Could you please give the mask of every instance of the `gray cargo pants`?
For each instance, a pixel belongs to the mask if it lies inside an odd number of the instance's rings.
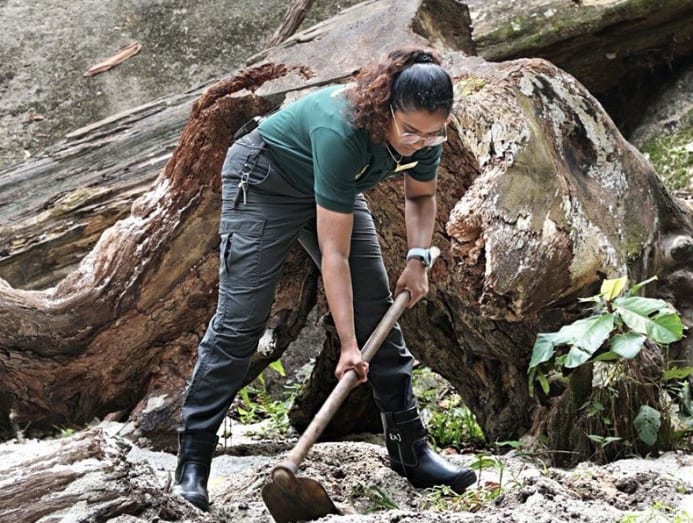
[[[234,143],[228,152],[222,171],[222,207],[218,306],[198,347],[198,357],[182,410],[182,431],[216,432],[248,371],[251,358],[264,331],[282,266],[293,243],[298,240],[320,267],[320,256],[316,232],[314,195],[299,192],[287,182],[272,159],[256,129]],[[354,205],[354,222],[349,260],[352,280],[356,333],[359,346],[363,344],[393,301],[372,217],[363,196],[359,194]],[[410,377],[414,359],[406,348],[400,328],[395,325],[370,365],[368,378],[378,407],[383,412],[407,410],[415,405]]]

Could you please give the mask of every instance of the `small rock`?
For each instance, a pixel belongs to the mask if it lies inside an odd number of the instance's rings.
[[[616,481],[615,485],[618,490],[627,494],[633,494],[638,488],[639,484],[634,478],[630,477],[626,477],[620,479]]]

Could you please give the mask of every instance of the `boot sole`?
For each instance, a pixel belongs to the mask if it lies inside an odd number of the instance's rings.
[[[179,486],[175,486],[173,490],[173,494],[184,499],[188,502],[204,512],[209,512],[209,502],[206,498],[192,494],[188,494],[182,491]]]
[[[469,468],[459,475],[458,475],[449,487],[458,494],[462,494],[466,489],[477,481],[477,477],[474,471]],[[398,474],[408,480],[416,488],[430,488],[437,485],[436,483],[414,483],[408,476],[406,471],[402,465],[398,463],[390,461],[390,468]]]
[[[458,476],[453,483],[451,487],[456,493],[461,494],[470,486],[474,484],[477,480],[477,477],[474,471],[470,470],[466,470],[466,471]]]

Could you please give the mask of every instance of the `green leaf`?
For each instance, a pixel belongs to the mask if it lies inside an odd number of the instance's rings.
[[[683,325],[677,312],[661,299],[637,297],[618,298],[613,302],[617,312],[628,327],[637,333],[645,335],[654,341],[661,344],[668,344],[680,340],[683,335]]]
[[[568,368],[574,368],[579,366],[588,361],[592,354],[585,351],[576,345],[573,345],[567,355],[564,366]]]
[[[609,335],[614,326],[614,314],[603,314],[577,320],[571,324],[561,328],[551,339],[554,345],[562,345],[564,344],[575,345],[590,355],[600,348]]]
[[[672,343],[683,338],[683,324],[681,318],[677,312],[672,311],[657,315],[653,320],[655,325],[651,335],[652,339],[658,343],[665,344]]]
[[[553,333],[539,333],[533,347],[532,355],[528,371],[544,362],[550,360],[554,353],[554,346],[551,340]]]
[[[660,412],[647,405],[641,405],[639,412],[633,422],[635,428],[638,433],[638,437],[646,444],[652,446],[657,442],[657,434],[661,425],[661,416]]]
[[[607,279],[603,281],[600,290],[600,294],[606,301],[610,302],[614,300],[622,291],[625,287],[627,283],[627,277],[624,276],[620,278],[614,279]]]
[[[550,390],[550,386],[545,374],[543,373],[539,373],[538,378],[538,380],[540,384],[545,395],[548,395]]]
[[[281,361],[282,360],[275,360],[269,364],[269,368],[270,368],[276,372],[283,378],[286,374],[285,370]]]
[[[605,362],[616,361],[621,359],[621,356],[617,354],[610,350],[601,354],[596,357],[595,357],[593,361],[600,361]]]
[[[619,437],[607,436],[606,437],[592,434],[588,434],[588,438],[593,441],[599,444],[603,447],[605,447],[611,443],[621,440],[622,438]]]
[[[610,343],[610,348],[612,352],[626,359],[631,359],[636,357],[640,352],[647,337],[636,333],[630,332],[631,333],[620,334],[611,338]]]
[[[675,366],[663,372],[662,381],[675,380],[681,380],[686,378],[693,373],[693,367],[689,366],[683,367],[679,367]]]

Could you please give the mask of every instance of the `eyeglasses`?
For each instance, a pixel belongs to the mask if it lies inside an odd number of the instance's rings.
[[[392,116],[396,131],[399,136],[399,141],[403,144],[410,145],[417,144],[423,140],[424,145],[429,147],[439,145],[446,141],[447,141],[447,134],[446,125],[445,123],[443,129],[434,135],[430,135],[422,136],[416,133],[407,132],[403,133],[401,132],[396,119],[393,107],[390,106]]]

